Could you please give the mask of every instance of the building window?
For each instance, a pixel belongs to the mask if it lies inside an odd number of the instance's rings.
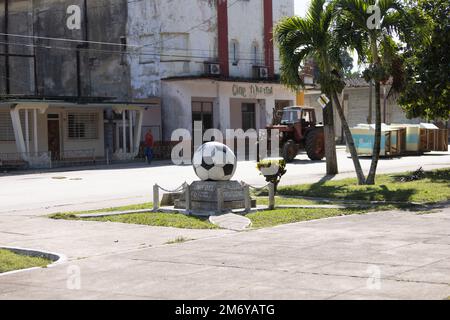
[[[15,141],[15,139],[13,127],[10,114],[9,112],[0,112],[0,141]]]
[[[91,140],[98,139],[98,113],[68,113],[68,138],[74,140]]]
[[[256,119],[255,104],[253,103],[243,103],[242,106],[242,129],[245,131],[252,129],[256,129]]]
[[[252,49],[253,61],[254,65],[259,65],[260,61],[259,56],[259,47],[257,42],[254,42],[252,45]]]
[[[9,111],[0,111],[0,141],[7,142],[11,142],[15,141],[14,129],[13,126],[11,116]],[[25,123],[25,113],[24,109],[19,111],[20,116],[20,120],[24,138],[26,138],[25,135],[26,130]],[[32,138],[32,118],[33,117],[29,116],[28,129],[29,137],[30,142]]]
[[[237,65],[239,62],[239,44],[237,40],[233,40],[231,41],[230,50],[231,51],[230,53],[233,65]]]
[[[189,47],[189,33],[161,33],[161,57],[160,55],[161,62],[190,62]]]
[[[203,134],[206,130],[214,128],[213,127],[213,103],[211,102],[207,102],[193,101],[192,104],[192,110],[193,128],[195,128],[194,125],[195,122],[201,122],[203,127]]]

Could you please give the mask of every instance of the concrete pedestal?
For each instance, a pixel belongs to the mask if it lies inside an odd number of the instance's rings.
[[[245,206],[245,198],[243,185],[236,181],[196,181],[190,185],[190,191],[191,209],[194,213],[198,213],[208,215],[217,215],[229,210],[244,208]],[[175,208],[181,209],[186,207],[186,195],[182,194],[179,199],[175,201]]]

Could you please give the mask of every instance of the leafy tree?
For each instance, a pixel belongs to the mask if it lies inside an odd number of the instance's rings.
[[[424,25],[429,26],[429,32],[423,42],[419,36],[407,47],[403,56],[405,61],[406,83],[404,91],[401,93],[399,101],[403,108],[407,113],[408,117],[420,117],[430,119],[441,118],[445,120],[449,119],[450,111],[450,61],[449,57],[450,49],[450,5],[448,0],[420,0],[411,2],[410,14],[419,14],[426,21]],[[414,28],[412,31],[417,32]]]
[[[369,62],[369,66],[364,72],[364,76],[367,81],[373,81],[375,85],[375,91],[376,101],[375,110],[376,120],[375,137],[372,161],[371,167],[366,182],[368,184],[375,184],[375,180],[381,148],[381,124],[382,120],[381,113],[381,84],[386,82],[392,75],[396,77],[401,76],[401,72],[397,72],[401,64],[398,55],[399,48],[393,38],[395,35],[400,34],[406,23],[407,17],[400,1],[394,0],[335,0],[337,10],[336,17],[338,39],[341,44],[357,51],[361,62]],[[402,79],[394,79],[394,88],[398,87]]]
[[[275,28],[275,38],[279,46],[281,63],[281,81],[287,86],[295,90],[305,85],[299,75],[299,70],[302,64],[308,59],[313,58],[317,64],[320,71],[318,80],[322,91],[332,99],[340,117],[351,155],[353,160],[359,183],[364,185],[365,177],[360,164],[353,139],[338,96],[345,86],[341,76],[343,69],[343,63],[341,58],[342,46],[337,40],[333,31],[335,12],[333,4],[325,0],[312,0],[306,18],[296,17],[288,17],[282,20]],[[333,107],[329,104],[324,111],[324,117],[326,138],[327,162],[327,170],[328,174],[337,172],[337,165],[334,130]]]
[[[353,70],[354,65],[353,64],[353,59],[350,55],[348,51],[344,49],[341,49],[341,58],[343,70],[342,69],[345,78],[348,78],[353,76],[354,75]]]

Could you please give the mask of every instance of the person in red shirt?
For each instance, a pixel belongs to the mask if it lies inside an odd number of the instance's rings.
[[[145,154],[148,164],[152,164],[151,163],[153,159],[153,155],[154,139],[151,130],[149,129],[146,134],[145,137]]]

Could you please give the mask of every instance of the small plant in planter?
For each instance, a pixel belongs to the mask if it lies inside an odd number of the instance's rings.
[[[266,181],[274,184],[275,190],[276,194],[278,184],[281,180],[282,176],[283,176],[287,173],[286,166],[286,161],[282,158],[267,158],[262,160],[257,163],[257,168],[266,179]]]

